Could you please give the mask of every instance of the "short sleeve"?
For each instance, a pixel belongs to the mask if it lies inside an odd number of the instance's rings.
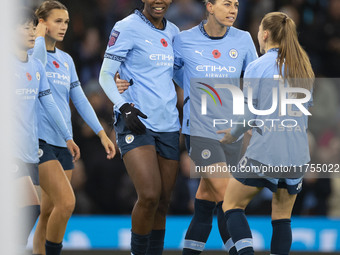
[[[181,69],[182,65],[183,66],[182,51],[181,46],[182,46],[180,37],[180,33],[179,35],[175,36],[173,45],[174,53],[174,69],[177,70]]]
[[[243,64],[242,71],[245,71],[246,67],[253,61],[257,59],[258,57],[255,46],[251,37],[249,33],[247,32],[246,34],[247,38],[246,43],[247,41],[247,50],[248,48]]]
[[[134,46],[133,41],[134,35],[132,29],[127,26],[126,22],[117,22],[110,34],[109,39],[104,57],[105,58],[111,59],[116,61],[123,62],[125,61],[125,58],[130,50],[132,50],[133,46]]]

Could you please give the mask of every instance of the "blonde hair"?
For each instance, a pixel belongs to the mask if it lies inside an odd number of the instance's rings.
[[[312,89],[314,78],[314,73],[308,56],[304,49],[301,46],[299,42],[294,21],[285,14],[281,12],[272,12],[265,15],[261,22],[263,30],[268,30],[270,33],[270,38],[273,44],[279,44],[279,48],[277,62],[280,74],[285,79],[287,79],[292,87],[301,87],[310,90]],[[282,75],[282,68],[284,64],[284,75]]]

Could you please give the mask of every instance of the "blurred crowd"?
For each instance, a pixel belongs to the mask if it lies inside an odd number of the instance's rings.
[[[267,12],[280,11],[287,13],[295,22],[298,28],[300,41],[310,57],[317,79],[314,91],[314,105],[310,119],[309,128],[312,163],[333,164],[340,164],[340,15],[340,0],[239,0],[240,4],[236,27],[250,32],[257,47],[257,33],[260,20]],[[135,9],[141,7],[142,2],[138,0],[59,0],[67,6],[70,16],[70,27],[63,43],[58,45],[73,57],[83,89],[106,130],[114,141],[115,135],[112,129],[112,105],[103,92],[98,82],[100,68],[110,32],[115,22],[125,17]],[[81,159],[76,163],[72,183],[77,199],[75,214],[130,214],[137,195],[124,167],[118,148],[116,157],[112,160],[108,160],[98,138],[74,110],[73,117],[74,138],[81,150]],[[294,210],[294,215],[324,215],[340,217],[340,178],[338,173],[338,178],[321,178],[315,174],[305,179],[303,189],[297,200]],[[193,210],[193,200],[199,180],[190,178],[190,159],[182,142],[182,150],[179,173],[170,208],[170,214],[191,214]],[[201,0],[174,0],[167,14],[167,18],[174,23],[182,30],[188,29],[198,24],[205,16],[205,8]],[[270,214],[270,193],[265,190],[247,207],[247,214]],[[43,1],[41,0],[32,0],[32,9]],[[182,100],[179,94],[179,109]]]

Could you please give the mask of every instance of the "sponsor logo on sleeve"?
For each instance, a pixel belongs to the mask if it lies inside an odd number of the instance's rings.
[[[110,47],[114,45],[115,45],[116,42],[119,36],[120,32],[116,31],[117,30],[112,30],[112,32],[109,39],[108,46]]]

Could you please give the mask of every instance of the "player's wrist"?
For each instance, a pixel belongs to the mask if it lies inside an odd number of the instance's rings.
[[[119,110],[122,114],[123,113],[133,110],[135,108],[129,103],[124,103],[120,108],[119,106]]]
[[[121,107],[119,107],[120,112],[124,112],[125,111],[132,106],[128,103],[124,103]]]
[[[100,130],[97,134],[97,135],[101,140],[107,138],[107,135],[105,131],[104,130],[103,128],[102,130]]]

